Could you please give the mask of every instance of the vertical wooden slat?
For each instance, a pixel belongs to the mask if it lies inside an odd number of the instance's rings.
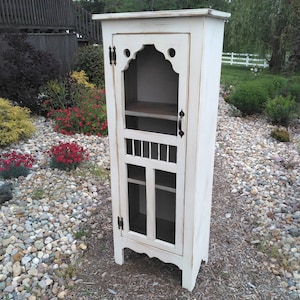
[[[10,23],[8,24],[13,24],[12,14],[11,9],[12,3],[10,2],[6,4],[6,13],[8,17]]]
[[[33,24],[34,26],[38,24],[38,19],[37,10],[36,1],[38,0],[32,0],[32,4],[31,8],[33,12],[33,16],[34,20]]]
[[[30,10],[31,2],[32,1],[28,0],[24,3],[23,1],[23,7],[24,15],[23,22],[25,26],[27,26],[31,24],[30,14]]]
[[[27,22],[27,16],[26,9],[27,1],[25,1],[19,0],[20,12],[20,20],[22,25],[25,26]]]
[[[22,4],[20,0],[18,0],[16,1],[17,11],[17,24],[22,24],[20,25],[24,24],[23,20],[23,16],[24,12],[23,14]]]
[[[40,13],[39,15],[40,5],[39,0],[34,0],[34,4],[35,16],[35,25],[38,26],[36,25],[41,24]]]
[[[27,25],[29,25],[29,26],[33,24],[34,20],[33,9],[33,0],[28,0],[28,5],[26,6],[27,12]]]
[[[5,11],[5,13],[7,20],[8,23],[6,24],[11,24],[12,23],[11,18],[9,12],[9,5],[7,2],[4,9]]]
[[[40,1],[40,9],[39,11],[41,16],[41,20],[42,20],[41,24],[43,24],[43,25],[48,27],[49,25],[48,18],[48,14],[46,12],[49,10],[48,5],[49,2],[48,2],[44,0]]]
[[[7,16],[6,13],[5,9],[5,5],[3,5],[5,4],[1,5],[0,10],[1,19],[0,20],[0,24],[8,24]]]
[[[16,25],[17,24],[16,20],[17,22],[16,17],[17,11],[16,4],[16,0],[12,0],[11,2],[10,11],[12,22],[12,24]]]

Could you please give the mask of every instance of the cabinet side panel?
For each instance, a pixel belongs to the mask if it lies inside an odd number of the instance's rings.
[[[196,177],[198,180],[195,191],[195,212],[194,253],[200,255],[195,257],[196,261],[195,263],[200,266],[202,260],[208,261],[208,253],[210,229],[210,223],[212,196],[213,173],[214,165],[215,144],[218,107],[222,51],[224,23],[222,20],[215,20],[207,18],[205,21],[205,27],[203,39],[203,51],[201,73],[200,98],[199,115],[199,120],[197,133],[198,149],[196,165]]]

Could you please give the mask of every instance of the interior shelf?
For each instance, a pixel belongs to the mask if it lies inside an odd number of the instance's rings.
[[[175,121],[177,121],[177,105],[173,104],[160,103],[156,102],[151,102],[137,101],[135,102],[129,103],[126,105],[125,114],[129,116],[148,117],[152,118],[165,119]]]

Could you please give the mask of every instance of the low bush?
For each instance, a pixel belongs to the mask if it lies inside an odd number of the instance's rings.
[[[287,88],[289,93],[295,98],[296,102],[300,103],[300,81],[298,78],[298,81],[294,80],[289,81]]]
[[[23,34],[18,34],[6,34],[5,39],[8,44],[9,48],[2,53],[4,63],[0,73],[0,87],[1,85],[0,97],[7,98],[21,106],[30,108],[33,113],[40,113],[40,105],[38,96],[41,88],[46,82],[59,76],[59,64],[52,55],[46,52],[35,49],[27,40],[27,36]]]
[[[268,99],[268,90],[262,85],[256,83],[256,80],[252,81],[246,82],[237,86],[230,96],[229,103],[233,105],[240,110],[243,115],[250,115],[262,112]]]
[[[277,140],[277,141],[284,142],[290,142],[290,136],[287,130],[278,128],[277,128],[271,131],[271,137]]]
[[[81,101],[78,105],[62,109],[54,109],[49,112],[48,116],[54,119],[55,123],[55,130],[63,134],[71,135],[75,133],[83,133],[89,135],[99,135],[97,136],[107,135],[107,120],[105,98],[105,94],[104,90],[91,89],[89,90],[85,90],[85,93],[81,95]]]
[[[276,85],[273,79],[269,77],[258,77],[255,81],[255,85],[261,87],[267,91],[268,95],[268,96],[272,98],[276,96],[276,92],[275,85]]]
[[[84,86],[86,88],[91,88],[89,89],[95,88],[95,85],[89,82],[88,76],[86,74],[84,70],[80,70],[82,71],[74,71],[71,73],[71,77],[75,80],[76,80],[78,84]]]
[[[4,153],[0,154],[0,175],[3,179],[16,178],[22,176],[27,176],[29,173],[30,169],[35,160],[31,155],[27,154],[18,153],[15,151],[13,151],[9,153]]]
[[[88,78],[89,82],[93,83],[102,88],[104,87],[104,70],[103,51],[102,46],[94,46],[90,45],[88,46],[80,47],[76,52],[73,59],[72,68],[75,71],[79,71],[84,70]]]
[[[286,94],[287,92],[287,85],[288,81],[287,79],[280,76],[274,75],[273,76],[259,77],[255,80],[256,85],[261,87],[267,91],[268,93],[269,98],[273,98],[281,94]]]
[[[79,164],[89,159],[89,155],[86,149],[79,145],[75,142],[68,142],[64,143],[59,141],[59,144],[52,146],[48,153],[50,157],[50,167],[68,171],[75,169],[79,166]]]
[[[10,104],[9,100],[0,98],[0,146],[4,146],[30,136],[35,132],[35,128],[30,117],[30,110],[27,108],[23,108],[18,106],[14,106]]]
[[[59,80],[55,79],[47,82],[46,86],[43,92],[43,109],[44,113],[48,113],[52,110],[59,109],[65,109],[74,106],[78,106],[82,101],[82,95],[91,88],[94,88],[94,85],[89,83],[86,76],[84,71],[76,72],[68,73],[63,79]]]
[[[270,121],[274,124],[276,124],[288,127],[289,123],[294,119],[297,118],[297,107],[296,103],[294,99],[290,94],[286,97],[280,95],[272,99],[267,101],[265,109],[265,111]]]

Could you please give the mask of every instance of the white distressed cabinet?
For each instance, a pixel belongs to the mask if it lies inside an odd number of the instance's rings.
[[[208,259],[211,202],[218,100],[224,23],[229,14],[209,9],[106,14],[93,14],[93,19],[102,23],[108,122],[111,159],[111,183],[112,195],[115,261],[119,264],[124,264],[124,247],[178,266],[182,271],[182,287],[193,290],[201,262]]]

